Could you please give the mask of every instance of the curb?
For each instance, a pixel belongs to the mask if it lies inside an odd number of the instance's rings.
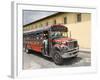
[[[89,49],[79,49],[79,52],[90,53],[91,53],[91,50]]]

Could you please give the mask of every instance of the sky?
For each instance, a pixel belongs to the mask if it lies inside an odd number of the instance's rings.
[[[37,20],[45,17],[56,13],[58,12],[45,11],[34,11],[28,10],[24,10],[23,13],[23,25],[33,22]]]

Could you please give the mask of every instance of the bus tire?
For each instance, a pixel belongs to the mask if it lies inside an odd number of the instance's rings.
[[[26,48],[25,51],[28,55],[29,54],[31,53],[31,50]]]
[[[63,63],[63,58],[61,56],[59,51],[55,51],[52,56],[52,58],[55,64],[60,65],[64,64]]]

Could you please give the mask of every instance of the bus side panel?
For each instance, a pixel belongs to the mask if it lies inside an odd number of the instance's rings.
[[[28,46],[32,48],[31,49],[37,52],[41,52],[42,46],[38,44],[30,43],[31,46]]]
[[[27,43],[26,48],[27,48],[37,52],[43,52],[41,50],[43,47],[41,41],[39,44],[39,41],[27,41],[26,45]]]

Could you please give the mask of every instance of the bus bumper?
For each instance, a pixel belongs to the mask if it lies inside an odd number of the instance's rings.
[[[62,54],[62,56],[61,54],[62,58],[70,58],[78,55],[79,49],[80,48],[75,48],[77,49],[67,51],[67,52]]]

